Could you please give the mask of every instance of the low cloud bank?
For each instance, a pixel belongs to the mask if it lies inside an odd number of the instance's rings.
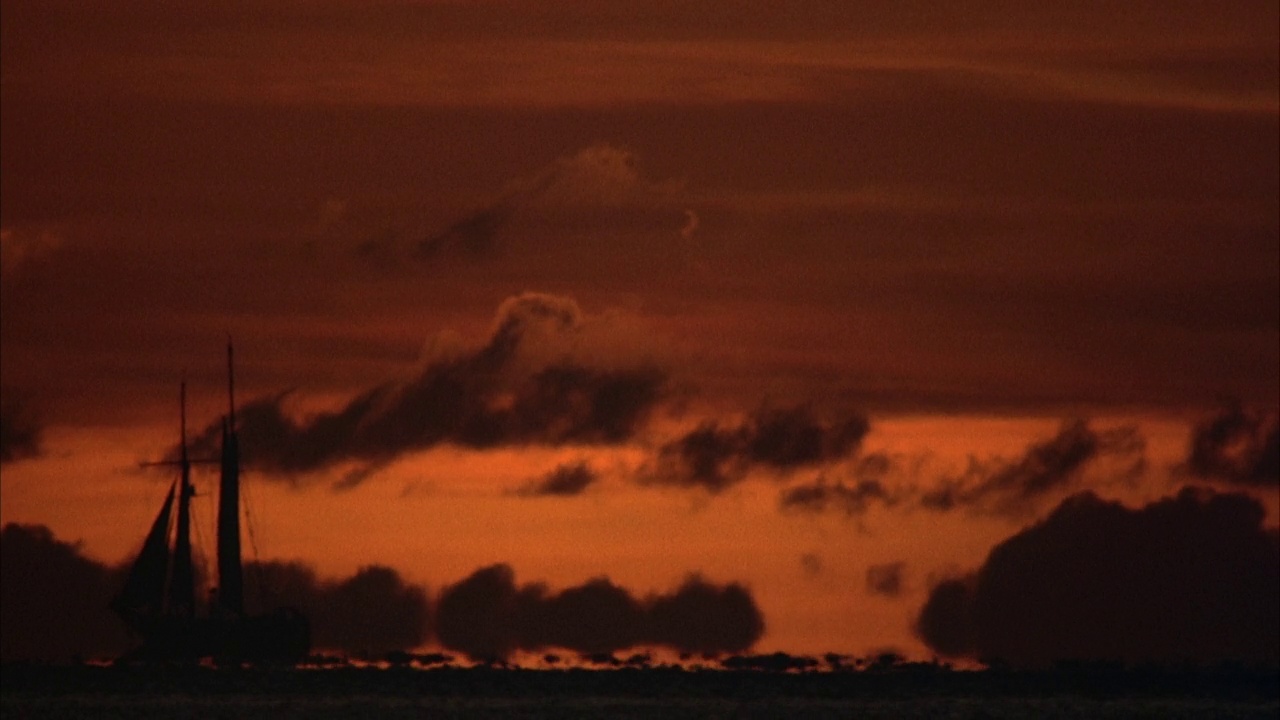
[[[1066,499],[1048,517],[995,546],[977,572],[936,585],[917,618],[917,635],[943,656],[997,659],[1019,665],[1039,666],[1062,660],[1100,660],[1165,663],[1234,661],[1276,663],[1280,660],[1280,541],[1274,528],[1264,528],[1265,511],[1255,499],[1241,494],[1218,494],[1189,487],[1177,495],[1134,510],[1085,492]]]
[[[749,590],[738,584],[717,585],[693,575],[671,592],[639,598],[603,577],[553,593],[543,584],[516,585],[513,572],[506,564],[483,568],[444,590],[434,604],[425,589],[402,578],[394,569],[370,564],[344,579],[321,579],[306,563],[270,561],[245,564],[245,608],[251,614],[288,606],[300,610],[310,621],[313,649],[373,657],[422,646],[431,641],[431,616],[436,616],[436,637],[443,646],[482,660],[500,659],[519,649],[558,648],[586,653],[607,653],[634,646],[665,646],[685,652],[709,654],[744,651],[763,634],[764,620]],[[77,545],[59,541],[47,527],[9,524],[0,533],[0,601],[0,660],[53,662],[120,656],[136,644],[107,605],[123,584],[127,566],[111,567],[83,555]]]
[[[66,662],[74,658],[108,658],[120,656],[138,641],[127,636],[122,621],[109,610],[109,603],[123,584],[128,565],[112,567],[84,555],[78,545],[58,540],[46,526],[7,524],[0,533],[0,661]],[[312,569],[300,563],[246,563],[246,607],[251,613],[288,605],[301,609],[311,622],[313,645],[316,649],[361,653],[416,647],[426,641],[430,605],[425,589],[405,582],[393,569],[369,566],[343,580],[319,580]]]
[[[443,646],[477,659],[503,659],[518,650],[565,649],[587,654],[608,653],[636,646],[664,646],[685,652],[712,654],[742,651],[752,646],[763,633],[764,620],[749,590],[738,584],[716,585],[694,575],[672,592],[640,599],[603,577],[555,593],[542,584],[517,585],[511,567],[500,564],[484,568],[442,591],[437,608],[437,635]]]

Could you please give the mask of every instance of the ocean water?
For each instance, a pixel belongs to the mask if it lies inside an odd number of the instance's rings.
[[[1274,673],[1227,678],[1073,677],[985,676],[979,673],[950,673],[951,677],[871,676],[860,674],[652,670],[538,671],[472,669],[304,670],[120,669],[116,668],[58,669],[6,668],[0,676],[0,717],[9,718],[322,718],[659,718],[666,720],[701,718],[929,718],[966,720],[1008,718],[1278,718],[1280,713]]]

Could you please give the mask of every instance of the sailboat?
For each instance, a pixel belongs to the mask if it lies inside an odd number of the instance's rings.
[[[170,488],[122,588],[111,604],[133,635],[141,637],[141,644],[122,660],[161,661],[198,661],[206,658],[221,663],[263,662],[296,664],[306,658],[310,650],[310,630],[308,620],[294,608],[283,608],[257,615],[246,613],[240,540],[239,505],[240,459],[235,410],[233,354],[228,342],[228,387],[229,411],[222,424],[217,529],[217,551],[218,589],[212,591],[204,613],[197,607],[195,573],[192,559],[190,502],[195,493],[191,480],[192,463],[186,443],[185,381],[180,387],[181,437],[179,459],[162,464],[176,465],[180,471]],[[176,502],[176,523],[173,517]]]

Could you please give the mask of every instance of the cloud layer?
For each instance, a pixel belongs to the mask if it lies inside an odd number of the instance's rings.
[[[1276,663],[1280,658],[1280,540],[1275,529],[1263,528],[1265,511],[1256,500],[1240,494],[1220,494],[1189,488],[1174,496],[1134,510],[1085,492],[1068,498],[1048,517],[996,546],[974,574],[935,586],[917,620],[917,634],[939,654],[1042,666],[1060,660],[1106,660],[1177,663],[1228,660]]]
[[[361,568],[353,576],[340,580],[321,580],[309,566],[296,562],[247,563],[245,568],[246,588],[246,606],[249,612],[266,612],[278,607],[294,607],[310,621],[313,648],[379,657],[389,651],[411,649],[423,644],[428,638],[430,603],[425,589],[405,581],[396,570],[384,566],[372,565]]]
[[[11,524],[0,531],[0,661],[24,660],[66,662],[74,657],[89,658],[120,653],[129,646],[123,625],[108,607],[108,602],[123,582],[124,574],[84,556],[77,545],[58,540],[46,526]]]
[[[855,452],[869,429],[868,419],[860,415],[847,415],[833,419],[820,419],[810,407],[803,405],[785,408],[763,408],[738,425],[724,425],[715,421],[707,421],[688,433],[662,446],[651,466],[642,471],[643,479],[650,483],[688,487],[700,487],[713,493],[719,492],[744,479],[755,469],[784,473],[846,458]]]
[[[1187,468],[1193,475],[1240,486],[1268,487],[1280,484],[1280,423],[1276,412],[1250,410],[1236,404],[1222,410],[1217,414],[1196,425],[1191,441],[1187,464]]]
[[[0,465],[20,460],[37,457],[41,452],[41,443],[42,429],[26,401],[12,397],[14,391],[7,389],[0,403]]]
[[[494,564],[441,591],[437,612],[437,634],[442,645],[477,659],[503,659],[516,650],[566,649],[586,653],[606,653],[641,645],[670,647],[680,651],[709,654],[740,651],[751,647],[764,631],[764,621],[749,590],[738,584],[716,585],[693,575],[672,592],[639,599],[604,577],[555,592],[540,584],[517,585],[511,567]]]
[[[581,329],[582,313],[572,300],[532,293],[510,299],[501,306],[491,337],[482,347],[429,361],[416,377],[402,383],[387,383],[363,392],[340,408],[297,421],[286,412],[284,395],[257,400],[239,409],[240,436],[246,464],[275,474],[304,474],[351,462],[359,467],[348,476],[348,482],[360,482],[372,470],[405,454],[446,443],[475,448],[533,444],[613,444],[625,442],[639,430],[665,393],[666,373],[651,365],[612,368],[589,364],[572,357],[570,338]],[[216,425],[208,427],[193,445],[202,453],[214,450],[220,431]]]
[[[1029,446],[1022,456],[1013,461],[988,463],[973,461],[963,477],[945,479],[936,487],[924,493],[920,500],[922,507],[940,511],[964,508],[1014,515],[1030,509],[1038,499],[1071,487],[1079,479],[1084,466],[1103,456],[1122,456],[1140,462],[1145,443],[1134,428],[1118,428],[1100,432],[1093,430],[1083,419],[1064,422],[1057,434],[1048,440]]]

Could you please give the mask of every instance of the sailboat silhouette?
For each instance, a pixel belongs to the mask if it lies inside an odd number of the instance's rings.
[[[259,662],[296,663],[306,658],[310,649],[310,626],[304,615],[289,607],[254,616],[245,612],[239,517],[240,454],[235,412],[233,350],[228,342],[228,384],[229,412],[222,425],[217,533],[218,589],[212,594],[206,613],[197,613],[194,569],[192,560],[190,502],[194,494],[186,437],[185,382],[181,385],[181,439],[178,459],[164,463],[178,466],[180,476],[174,481],[119,594],[110,603],[132,633],[141,637],[142,643],[122,660],[163,661],[195,661],[208,658],[220,663]],[[176,522],[172,518],[175,500],[178,508]]]

